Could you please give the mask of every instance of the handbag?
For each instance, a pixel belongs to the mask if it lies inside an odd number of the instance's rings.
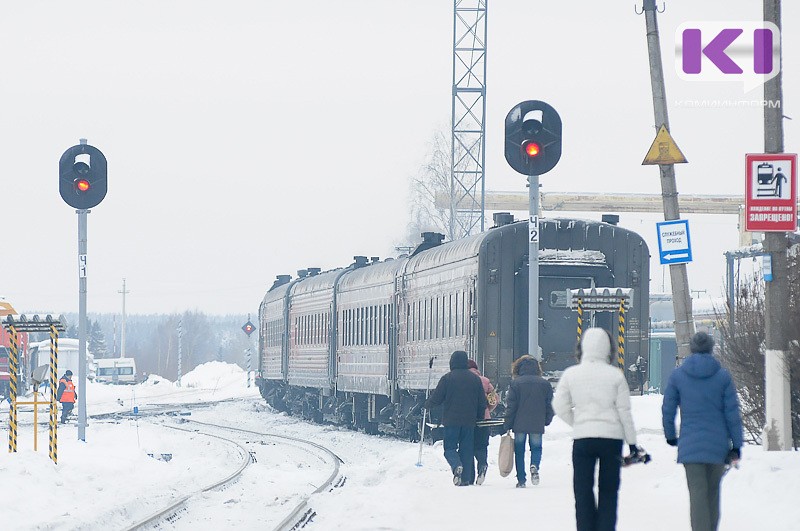
[[[508,431],[507,433],[501,436],[498,461],[499,468],[499,472],[502,477],[506,477],[510,474],[514,467],[514,439]]]

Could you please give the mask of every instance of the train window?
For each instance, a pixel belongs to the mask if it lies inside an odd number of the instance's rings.
[[[453,317],[454,321],[454,332],[455,336],[459,336],[459,325],[458,327],[459,319],[459,294],[457,291],[454,295]]]
[[[384,330],[384,322],[385,310],[384,305],[379,305],[378,308],[378,334],[376,342],[381,345],[385,342],[383,340]]]
[[[389,336],[391,324],[391,308],[388,304],[384,306],[384,333],[383,344],[388,345],[389,343]]]
[[[372,330],[371,339],[371,344],[373,345],[377,344],[378,330],[378,306],[371,306],[372,312],[371,326]]]
[[[352,337],[352,310],[348,309],[345,313],[346,322],[345,326],[346,334],[346,343],[348,346],[351,345]]]
[[[356,313],[357,311],[357,336],[355,341],[356,345],[363,345],[363,308],[357,308]]]
[[[368,314],[369,318],[368,323],[368,344],[370,345],[374,344],[374,306],[370,306],[368,309]]]
[[[441,299],[441,305],[440,321],[439,321],[441,329],[440,337],[444,338],[448,336],[447,329],[447,296],[443,295],[440,299]]]
[[[421,326],[422,318],[423,320],[421,301],[416,301],[414,304],[416,308],[414,336],[414,340],[417,341],[421,339],[422,330]]]
[[[434,297],[432,300],[432,328],[431,335],[432,339],[439,338],[439,328],[438,324],[439,312],[439,297]]]

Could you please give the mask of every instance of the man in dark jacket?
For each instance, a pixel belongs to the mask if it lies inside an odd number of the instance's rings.
[[[531,455],[530,472],[532,485],[539,484],[539,470],[542,454],[542,437],[546,426],[550,424],[554,415],[552,407],[553,390],[551,385],[540,376],[541,371],[538,361],[531,356],[526,355],[519,358],[514,364],[512,371],[516,376],[511,383],[507,398],[507,407],[504,422],[504,430],[514,430],[515,462],[518,488],[524,488],[526,484],[525,457],[525,445],[528,438]]]
[[[450,371],[441,378],[431,396],[425,403],[425,408],[429,410],[439,405],[443,405],[442,422],[444,429],[444,455],[453,473],[453,481],[456,486],[468,485],[474,482],[473,473],[473,440],[476,421],[482,419],[488,404],[481,380],[468,369],[468,357],[465,351],[454,351],[450,358]]]
[[[662,408],[663,426],[667,443],[678,448],[678,462],[684,464],[690,498],[690,516],[692,531],[716,531],[719,519],[719,496],[720,482],[727,464],[736,464],[740,458],[743,441],[742,425],[736,389],[730,374],[711,354],[715,342],[706,332],[698,332],[691,338],[690,345],[692,355],[685,359],[682,365],[672,372],[665,390]],[[680,434],[676,434],[675,419],[678,407],[681,414]]]

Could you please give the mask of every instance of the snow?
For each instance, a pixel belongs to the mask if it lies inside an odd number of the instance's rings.
[[[310,503],[317,514],[309,530],[438,530],[492,528],[506,524],[552,530],[574,529],[574,505],[571,482],[571,440],[569,427],[556,418],[545,434],[540,486],[516,489],[514,475],[502,479],[497,472],[498,436],[491,439],[489,452],[490,470],[483,486],[454,487],[439,443],[423,446],[423,466],[416,467],[419,445],[392,438],[372,436],[332,426],[314,425],[274,411],[263,403],[255,387],[246,388],[244,373],[236,366],[216,362],[203,365],[183,378],[181,387],[154,375],[136,387],[90,385],[87,393],[89,414],[130,411],[135,404],[143,410],[161,404],[196,404],[213,400],[214,405],[191,410],[191,419],[228,424],[245,429],[308,438],[333,450],[344,460],[341,471],[348,478],[344,486],[312,497]],[[175,417],[127,418],[114,422],[89,419],[85,443],[78,441],[75,424],[59,427],[59,465],[48,460],[46,427],[40,427],[38,452],[33,452],[30,413],[20,412],[17,454],[0,451],[0,495],[4,501],[3,529],[116,529],[155,512],[158,508],[231,473],[241,458],[236,448],[214,438],[163,428]],[[683,467],[675,464],[676,450],[664,442],[660,419],[661,396],[631,397],[639,441],[653,457],[652,463],[622,469],[617,529],[621,530],[689,530],[688,498]],[[741,468],[730,471],[723,481],[721,530],[792,530],[800,520],[800,506],[795,500],[800,488],[800,455],[796,452],[764,452],[759,446],[746,446]],[[305,481],[294,454],[286,452],[267,458],[261,456],[249,476],[224,491],[198,496],[213,508],[185,513],[168,528],[183,529],[214,528],[271,529],[288,511],[294,490]],[[163,453],[173,454],[170,462],[156,459]],[[307,489],[310,493],[319,480],[308,479]],[[7,440],[5,425],[0,436]],[[247,493],[258,495],[248,501]]]

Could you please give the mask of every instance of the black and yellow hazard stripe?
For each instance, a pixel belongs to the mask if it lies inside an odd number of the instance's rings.
[[[625,347],[625,314],[624,299],[621,299],[619,309],[618,345],[618,366],[624,370],[625,365],[624,361]]]
[[[56,397],[57,385],[58,331],[54,325],[50,325],[50,387],[51,391],[50,396],[49,440],[49,455],[54,464],[57,464],[57,432],[58,426],[57,417],[58,415]]]
[[[580,345],[582,334],[583,310],[583,299],[579,297],[577,300],[577,344]]]
[[[9,329],[10,342],[9,365],[9,371],[10,375],[9,382],[10,386],[9,391],[9,397],[11,402],[9,412],[9,452],[17,452],[17,388],[19,367],[18,360],[18,334],[15,327],[11,326]]]

